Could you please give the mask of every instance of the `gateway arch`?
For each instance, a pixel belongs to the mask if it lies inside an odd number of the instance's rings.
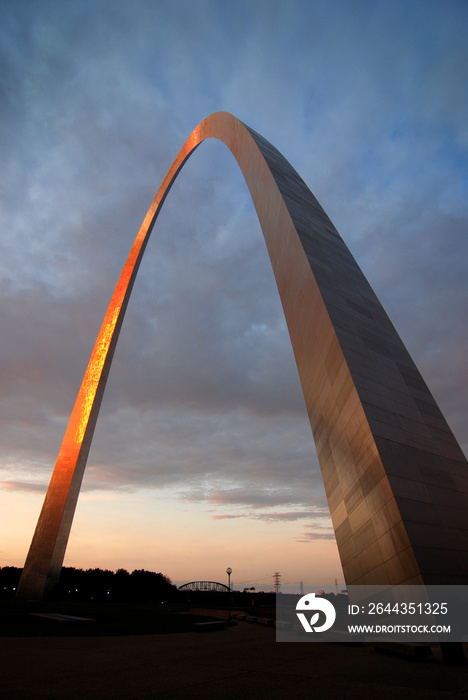
[[[191,134],[171,166],[152,203],[129,254],[109,306],[78,393],[24,567],[18,591],[19,597],[42,598],[58,580],[103,393],[129,297],[150,233],[171,186],[184,163],[204,139],[214,137],[225,143],[233,154],[245,178],[260,221],[283,306],[320,463],[346,584],[468,584],[468,463],[431,394],[378,299],[327,215],[296,171],[269,142],[229,113],[219,112],[207,117]]]

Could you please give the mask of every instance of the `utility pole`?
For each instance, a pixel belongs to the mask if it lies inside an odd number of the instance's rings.
[[[275,572],[273,575],[275,591],[275,593],[278,593],[280,589],[281,583],[281,575],[279,572]]]

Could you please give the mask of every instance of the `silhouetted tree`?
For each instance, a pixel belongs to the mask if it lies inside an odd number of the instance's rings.
[[[23,569],[16,567],[8,566],[0,568],[0,597],[7,598],[13,598]]]
[[[166,576],[160,573],[156,573],[144,570],[135,570],[130,574],[126,569],[119,569],[115,572],[98,568],[85,570],[72,567],[63,567],[59,582],[53,593],[53,597],[58,597],[62,599],[91,600],[99,601],[110,600],[117,602],[122,601],[149,602],[161,602],[177,595],[177,589]]]

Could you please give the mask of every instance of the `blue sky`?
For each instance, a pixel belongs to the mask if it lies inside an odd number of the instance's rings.
[[[462,1],[348,2],[343,0],[270,2],[70,0],[4,1],[0,8],[0,199],[0,375],[0,533],[0,565],[22,565],[66,425],[96,334],[133,238],[167,169],[193,128],[212,111],[228,110],[271,141],[301,174],[336,225],[390,315],[466,453],[467,449],[468,109],[468,4]],[[208,141],[191,157],[168,197],[143,262],[118,345],[90,457],[66,560],[69,565],[159,569],[175,580],[222,577],[227,565],[232,565],[234,582],[271,586],[273,571],[282,571],[284,581],[325,583],[341,576],[317,460],[278,296],[254,209],[234,160],[222,143]]]

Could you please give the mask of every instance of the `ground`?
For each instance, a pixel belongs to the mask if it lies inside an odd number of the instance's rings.
[[[276,643],[274,628],[239,622],[218,631],[129,636],[27,637],[0,637],[0,659],[1,671],[0,698],[7,700],[122,699],[134,700],[196,698],[245,699],[304,699],[325,700],[374,698],[380,700],[405,698],[468,700],[468,666],[446,666],[437,654],[427,661],[418,662],[377,653],[372,647],[335,645],[318,643]]]

